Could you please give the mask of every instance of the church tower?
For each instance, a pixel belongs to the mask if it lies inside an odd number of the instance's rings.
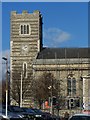
[[[10,43],[11,53],[10,59],[11,63],[10,62],[11,72],[11,101],[16,100],[13,98],[17,97],[20,103],[20,96],[15,96],[15,92],[15,90],[17,95],[21,88],[20,89],[21,82],[20,84],[21,78],[23,81],[22,92],[23,97],[25,96],[25,99],[30,99],[30,93],[29,89],[31,80],[32,72],[32,62],[37,56],[38,52],[40,52],[42,48],[42,17],[39,11],[37,10],[32,13],[31,14],[26,11],[23,11],[22,14],[18,14],[16,11],[12,11],[11,14],[11,39]],[[19,84],[19,91],[18,91],[17,90]],[[26,92],[24,93],[23,92],[24,90]],[[14,92],[12,92],[13,90]],[[14,88],[15,87],[17,88]]]

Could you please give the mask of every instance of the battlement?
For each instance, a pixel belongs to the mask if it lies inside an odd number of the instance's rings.
[[[16,11],[12,11],[11,14],[12,15],[16,15],[18,13]]]
[[[40,14],[40,11],[38,10],[33,11],[33,13],[29,13],[27,10],[23,10],[22,13],[17,13],[17,11],[13,11],[12,10],[11,15],[16,15],[21,14],[19,15],[28,14]]]

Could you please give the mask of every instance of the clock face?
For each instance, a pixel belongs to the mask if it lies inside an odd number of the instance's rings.
[[[22,53],[26,53],[24,54],[28,53],[28,45],[23,44],[21,48],[22,48]]]

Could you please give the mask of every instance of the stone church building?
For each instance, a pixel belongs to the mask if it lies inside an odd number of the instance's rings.
[[[75,101],[78,101],[79,107],[78,105],[78,109],[82,107],[83,101],[83,76],[85,76],[89,74],[89,68],[90,70],[89,63],[90,63],[89,58],[89,49],[87,48],[55,48],[43,47],[42,36],[42,17],[41,13],[37,10],[32,13],[28,13],[27,11],[23,11],[20,15],[15,11],[11,11],[11,39],[10,43],[11,49],[11,54],[10,58],[11,62],[10,66],[11,72],[11,88],[12,90],[15,86],[16,85],[12,86],[12,84],[15,82],[19,84],[21,80],[21,76],[24,70],[25,82],[26,86],[28,86],[27,92],[25,93],[25,97],[23,100],[23,104],[27,106],[28,103],[29,105],[31,95],[30,93],[29,86],[31,83],[33,79],[29,79],[32,73],[35,79],[40,77],[44,72],[51,73],[54,75],[55,79],[59,80],[60,90],[61,88],[60,95],[64,98],[65,102],[65,109],[70,109],[67,107],[73,107],[75,103]],[[14,97],[11,96],[11,103],[14,104]],[[23,87],[22,85],[22,89],[26,89]],[[14,89],[15,93],[16,89]]]

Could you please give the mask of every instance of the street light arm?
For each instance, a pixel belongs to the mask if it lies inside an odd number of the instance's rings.
[[[6,57],[2,57],[3,60],[7,61],[7,58]]]

